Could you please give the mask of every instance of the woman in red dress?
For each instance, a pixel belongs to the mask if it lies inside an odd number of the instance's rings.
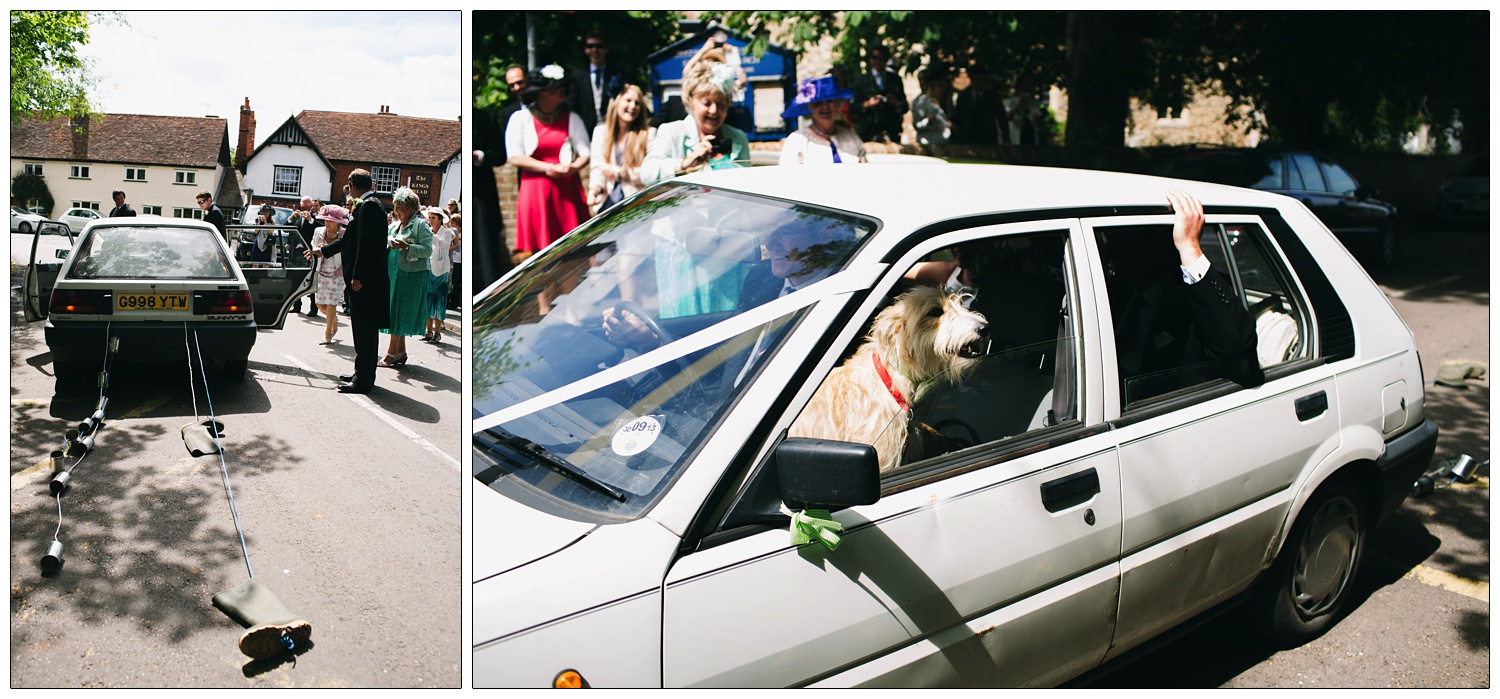
[[[589,218],[580,172],[588,166],[591,142],[581,119],[567,110],[565,73],[558,65],[549,65],[528,76],[528,86],[520,95],[525,108],[512,115],[506,127],[508,162],[520,169],[520,188],[517,204],[517,229],[513,260],[518,262],[546,247]]]

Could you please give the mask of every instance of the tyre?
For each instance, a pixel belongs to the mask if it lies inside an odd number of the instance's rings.
[[[1377,258],[1378,263],[1381,268],[1392,268],[1396,263],[1399,250],[1399,241],[1398,226],[1393,222],[1388,222],[1380,232],[1378,241]]]
[[[1283,647],[1293,647],[1315,639],[1329,629],[1350,595],[1362,556],[1370,525],[1363,491],[1348,478],[1325,483],[1303,509],[1277,559],[1257,585],[1246,607],[1251,625],[1264,636]]]
[[[21,221],[18,225],[18,232],[24,234],[28,234],[32,232],[32,225],[27,221]]]

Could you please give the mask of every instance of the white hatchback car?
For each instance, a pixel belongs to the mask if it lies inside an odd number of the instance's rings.
[[[36,229],[41,221],[46,220],[44,216],[12,205],[10,212],[10,225],[12,233],[30,233]]]
[[[81,233],[84,227],[96,220],[104,218],[98,211],[88,208],[73,208],[66,211],[58,220],[67,224],[70,229],[76,234]]]
[[[1383,295],[1314,215],[1297,201],[1265,192],[1115,173],[994,166],[761,168],[694,174],[648,190],[576,230],[484,291],[473,308],[474,676],[475,686],[1048,686],[1066,682],[1217,606],[1244,602],[1245,618],[1276,641],[1295,645],[1325,631],[1347,602],[1368,533],[1397,507],[1432,458],[1438,428],[1424,417],[1423,380],[1413,335]],[[1202,280],[1188,285],[1174,245],[1167,189],[1183,189],[1204,204]],[[869,419],[877,432],[909,424],[898,466],[880,472],[872,444],[806,436],[810,426],[856,431]],[[912,379],[927,356],[962,356],[957,381]],[[936,295],[917,286],[947,287],[945,302],[916,305]],[[975,311],[985,317],[980,343],[968,334]]]
[[[46,320],[44,336],[51,355],[59,392],[97,373],[109,336],[118,336],[117,362],[183,361],[189,331],[195,331],[204,361],[220,368],[229,379],[244,377],[258,328],[279,329],[293,300],[311,287],[311,264],[286,252],[279,258],[290,262],[242,270],[216,228],[205,222],[189,219],[140,216],[102,219],[88,225],[61,262],[48,259],[37,244],[25,273],[23,313],[27,321]]]

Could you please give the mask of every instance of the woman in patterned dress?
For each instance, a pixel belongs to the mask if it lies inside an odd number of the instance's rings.
[[[314,302],[326,320],[323,345],[332,344],[337,328],[337,307],[343,303],[345,286],[340,252],[327,257],[319,257],[316,273],[316,287]],[[314,250],[340,239],[348,222],[347,210],[337,205],[325,205],[318,212],[316,220],[324,224],[324,228],[317,231],[314,235],[312,246]]]

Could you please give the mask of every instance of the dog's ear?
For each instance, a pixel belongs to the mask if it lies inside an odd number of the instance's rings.
[[[886,306],[875,316],[868,334],[869,339],[879,348],[899,348],[903,323],[900,302]]]

